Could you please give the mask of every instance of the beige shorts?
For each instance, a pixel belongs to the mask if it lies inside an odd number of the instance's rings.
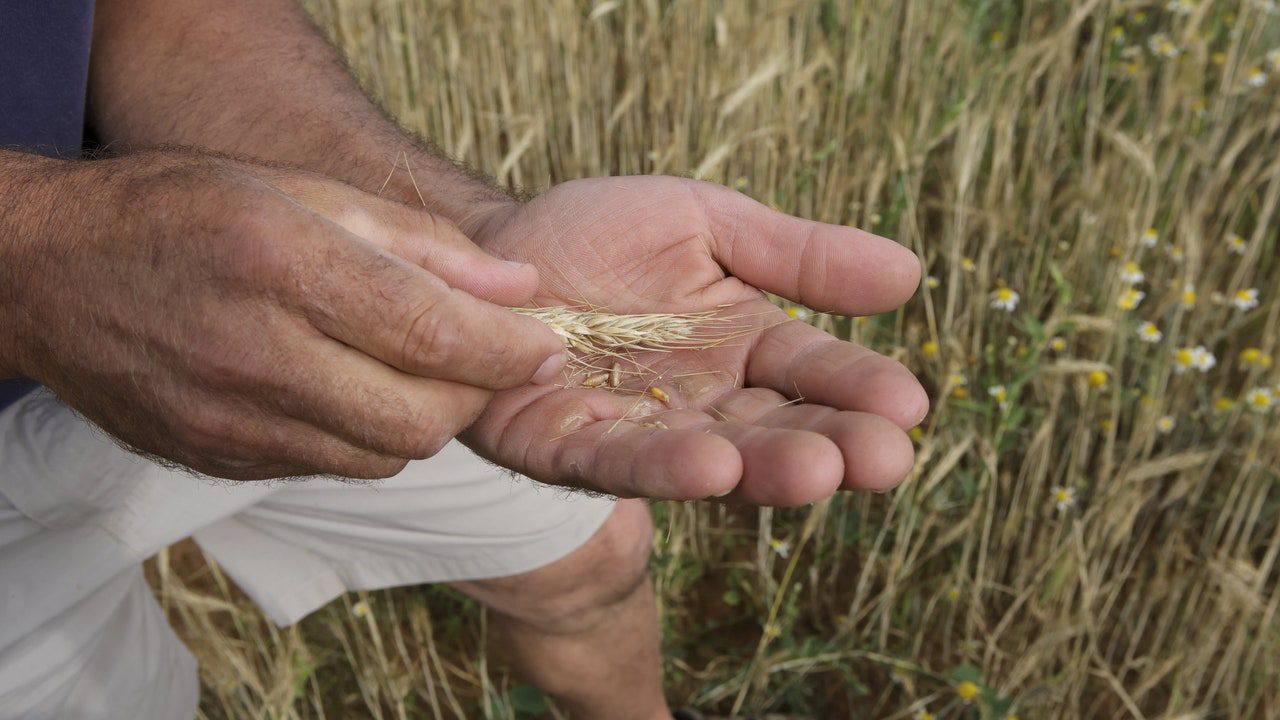
[[[139,564],[163,547],[191,535],[278,625],[292,624],[345,591],[512,575],[542,567],[579,547],[604,523],[615,501],[564,492],[497,469],[454,442],[430,460],[413,462],[399,476],[373,485],[318,479],[269,484],[213,482],[169,470],[126,452],[43,390],[0,412],[0,719],[57,717],[94,718],[192,718],[199,698],[194,659],[174,636],[144,581]]]

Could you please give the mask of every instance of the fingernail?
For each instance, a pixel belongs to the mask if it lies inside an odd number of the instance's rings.
[[[737,487],[732,487],[727,489],[722,492],[715,494],[711,497],[718,498],[725,497],[733,491]]]
[[[905,414],[907,421],[911,427],[918,426],[928,414],[931,408],[928,397],[921,393],[919,398],[910,407]]]
[[[532,379],[533,383],[542,385],[549,384],[558,378],[559,374],[566,364],[568,360],[568,356],[564,353],[560,353],[547,358],[534,375]]]

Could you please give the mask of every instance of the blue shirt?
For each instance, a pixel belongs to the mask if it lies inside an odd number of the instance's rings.
[[[85,101],[94,0],[0,0],[0,147],[16,148],[52,156],[75,157],[80,154],[83,137]],[[30,380],[0,380],[0,410],[38,386]]]

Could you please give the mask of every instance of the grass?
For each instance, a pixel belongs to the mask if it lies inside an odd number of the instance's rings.
[[[908,482],[890,495],[844,495],[799,511],[656,503],[655,575],[662,608],[670,698],[706,709],[803,712],[817,717],[1062,718],[1259,718],[1280,716],[1280,415],[1264,407],[1280,376],[1270,360],[1280,339],[1280,58],[1266,58],[1280,43],[1280,16],[1254,0],[1161,2],[930,0],[677,2],[310,0],[308,5],[397,118],[504,183],[535,188],[578,176],[631,173],[690,174],[728,184],[791,213],[868,228],[910,246],[923,257],[929,281],[904,310],[855,321],[791,308],[793,315],[898,358],[918,372],[933,396],[932,412],[916,434],[919,461]],[[488,650],[484,613],[446,588],[406,589],[343,598],[292,628],[277,631],[187,543],[150,564],[160,597],[203,664],[203,717],[534,717],[546,700],[507,676]]]

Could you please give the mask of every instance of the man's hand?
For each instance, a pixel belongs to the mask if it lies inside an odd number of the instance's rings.
[[[486,256],[448,223],[317,176],[180,153],[148,153],[92,163],[45,163],[17,186],[19,210],[5,215],[0,230],[6,275],[5,339],[17,338],[12,369],[36,379],[126,444],[209,474],[238,480],[327,472],[356,478],[395,475],[410,458],[429,457],[478,415],[495,390],[555,378],[565,357],[556,337],[539,323],[482,300],[509,305],[526,303],[538,283],[533,269]],[[7,153],[4,179],[15,177],[21,156]]]
[[[789,318],[761,295],[760,288],[819,309],[852,315],[885,312],[908,300],[919,282],[919,262],[911,252],[888,240],[854,229],[809,222],[778,213],[720,186],[665,177],[627,177],[569,182],[490,220],[476,240],[497,256],[534,263],[542,279],[534,304],[591,306],[617,313],[717,311],[759,331],[713,349],[637,354],[635,360],[649,370],[628,385],[642,392],[652,383],[670,395],[670,402],[596,389],[531,386],[500,392],[463,439],[485,456],[545,482],[595,489],[622,496],[691,499],[719,496],[760,505],[799,505],[826,497],[838,489],[889,489],[907,475],[914,453],[904,430],[917,424],[928,411],[928,397],[913,375],[898,363]]]

